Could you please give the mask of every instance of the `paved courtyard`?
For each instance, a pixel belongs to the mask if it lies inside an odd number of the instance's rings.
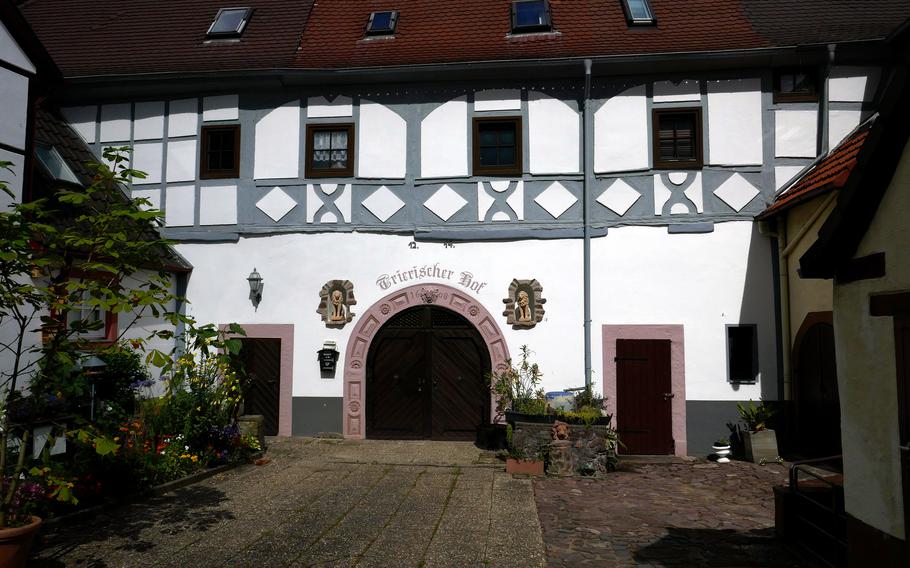
[[[629,567],[633,566],[789,568],[812,566],[783,547],[774,537],[774,504],[771,487],[787,483],[787,468],[777,464],[763,466],[741,462],[720,464],[698,461],[670,463],[623,462],[619,471],[604,480],[583,479],[542,479],[534,482],[539,515],[547,548],[548,565],[552,567]]]
[[[269,464],[243,466],[151,500],[108,510],[84,520],[46,529],[29,567],[190,567],[297,566],[422,567],[661,566],[804,566],[773,540],[773,505],[769,488],[786,477],[783,467],[734,464],[722,467],[706,463],[633,464],[603,480],[512,478],[493,457],[466,443],[354,441],[297,439],[273,441],[268,454]]]

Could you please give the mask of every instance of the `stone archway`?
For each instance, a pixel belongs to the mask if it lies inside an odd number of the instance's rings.
[[[345,359],[343,393],[343,433],[346,438],[361,439],[365,436],[366,364],[371,342],[382,325],[397,313],[409,308],[422,305],[433,305],[451,310],[461,315],[474,325],[484,340],[491,359],[491,369],[500,371],[508,367],[509,353],[505,339],[495,319],[477,300],[460,290],[446,285],[433,283],[410,286],[391,293],[374,304],[359,317],[349,339]]]

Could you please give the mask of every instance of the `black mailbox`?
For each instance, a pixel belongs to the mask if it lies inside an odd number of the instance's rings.
[[[339,354],[337,350],[333,348],[323,348],[317,352],[320,370],[324,372],[334,372],[336,368],[336,364],[338,359]]]

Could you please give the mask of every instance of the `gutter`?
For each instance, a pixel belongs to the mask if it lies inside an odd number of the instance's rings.
[[[760,67],[811,62],[820,64],[825,61],[825,43],[801,46],[769,47],[719,51],[674,52],[655,54],[646,53],[602,56],[520,59],[341,68],[337,69],[313,68],[280,68],[141,73],[126,73],[114,75],[66,76],[67,93],[77,92],[66,100],[111,98],[110,85],[117,85],[117,97],[131,96],[131,91],[160,93],[164,84],[172,90],[183,91],[237,88],[243,90],[261,90],[268,85],[250,82],[253,78],[269,82],[275,87],[321,86],[364,83],[381,80],[384,84],[443,77],[449,81],[466,80],[486,76],[492,80],[525,79],[531,78],[570,79],[576,74],[577,65],[587,60],[598,66],[601,73],[637,75],[652,72],[674,73],[738,67]],[[839,58],[844,59],[843,48],[856,49],[866,59],[872,56],[887,59],[888,47],[881,39],[843,42]]]
[[[591,236],[590,226],[591,202],[590,190],[593,183],[593,152],[588,149],[592,147],[591,133],[593,129],[591,127],[592,115],[590,109],[590,103],[592,68],[592,59],[584,59],[584,71],[583,124],[582,164],[584,173],[582,188],[583,194],[583,289],[584,363],[584,376],[586,389],[590,392],[592,375],[591,330]]]

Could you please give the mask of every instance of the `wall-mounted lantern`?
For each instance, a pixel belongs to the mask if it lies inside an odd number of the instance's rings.
[[[320,369],[321,372],[325,374],[333,374],[335,371],[339,353],[336,348],[336,343],[333,341],[326,341],[324,344],[322,349],[317,352]]]
[[[250,290],[250,295],[249,297],[253,304],[257,309],[262,297],[263,280],[261,276],[254,266],[253,272],[247,277]]]

